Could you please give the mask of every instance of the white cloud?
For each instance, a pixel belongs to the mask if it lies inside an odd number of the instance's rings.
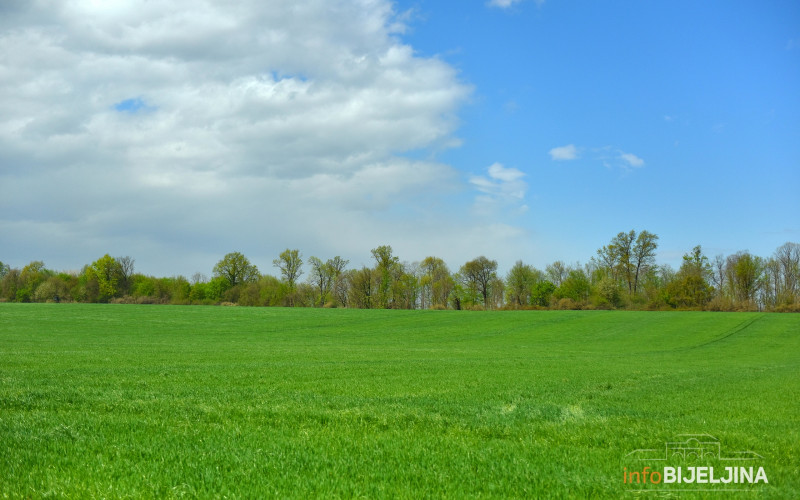
[[[491,213],[501,208],[513,208],[518,211],[527,209],[524,200],[528,185],[522,180],[525,174],[518,169],[505,167],[499,163],[495,163],[487,169],[488,177],[480,176],[472,176],[469,181],[479,192],[475,199],[475,208],[478,213],[486,214]]]
[[[507,8],[514,4],[518,3],[522,0],[490,0],[488,3],[489,6],[503,8]]]
[[[644,166],[645,163],[643,159],[633,154],[629,153],[620,152],[619,158],[628,166],[638,168]]]
[[[578,148],[572,144],[568,145],[554,148],[549,151],[552,160],[560,161],[571,160],[576,160],[579,156]]]
[[[491,7],[496,7],[504,9],[508,8],[516,4],[521,2],[523,0],[491,0],[486,4]],[[546,0],[534,0],[537,5],[540,6],[544,4]]]
[[[410,150],[446,148],[458,143],[456,113],[471,91],[451,66],[436,58],[419,57],[396,36],[405,28],[388,0],[265,2],[259,0],[219,1],[76,0],[53,5],[40,2],[15,2],[0,8],[0,180],[0,234],[14,234],[14,253],[21,259],[43,258],[49,266],[79,266],[105,253],[130,254],[153,273],[209,271],[208,257],[239,249],[273,258],[283,247],[306,245],[305,254],[335,255],[357,246],[362,253],[380,243],[370,231],[401,212],[434,218],[443,212],[438,200],[460,188],[456,170],[439,162],[407,160],[397,155]],[[441,228],[425,235],[402,234],[401,238],[444,238]],[[504,184],[512,172],[497,169],[492,181]]]

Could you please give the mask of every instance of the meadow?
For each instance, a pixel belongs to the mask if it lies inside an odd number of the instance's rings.
[[[0,304],[0,498],[287,498],[427,498],[431,497],[564,498],[721,498],[796,498],[800,496],[800,314],[582,311],[475,312],[62,304]],[[623,471],[642,467],[628,453],[638,449],[663,449],[666,442],[685,434],[708,434],[719,440],[725,451],[749,450],[757,453],[770,483],[736,485],[732,493],[705,491],[703,485],[680,485],[623,483]]]

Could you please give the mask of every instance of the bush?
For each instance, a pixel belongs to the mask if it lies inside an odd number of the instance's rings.
[[[796,313],[800,312],[800,302],[796,302],[794,303],[786,303],[778,305],[773,309],[775,312],[786,313]]]
[[[554,308],[558,310],[580,310],[581,308],[573,299],[565,297],[557,300],[554,304]]]

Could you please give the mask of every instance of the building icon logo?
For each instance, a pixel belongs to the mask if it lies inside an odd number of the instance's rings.
[[[643,461],[668,461],[672,460],[683,461],[693,461],[709,459],[716,459],[722,461],[743,461],[760,460],[764,457],[752,451],[739,451],[723,453],[720,441],[715,437],[708,434],[682,434],[676,436],[676,440],[664,442],[664,449],[641,449],[633,450],[625,456],[629,459]]]
[[[759,462],[764,460],[763,456],[753,451],[747,450],[729,452],[724,451],[719,439],[709,434],[682,434],[664,443],[663,448],[637,449],[630,452],[624,457],[629,466],[634,462],[639,462],[635,467],[623,467],[623,484],[639,489],[628,489],[634,492],[659,491],[663,493],[687,491],[750,491],[749,486],[759,484],[768,484],[769,480],[765,469]]]

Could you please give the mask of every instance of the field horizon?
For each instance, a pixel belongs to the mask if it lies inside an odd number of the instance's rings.
[[[736,497],[796,498],[800,490],[800,316],[791,314],[615,311],[427,311],[66,304],[0,304],[0,468],[0,497],[167,497],[490,497],[617,498],[627,496],[698,498],[725,495],[715,484],[629,483],[624,471],[661,470],[664,461],[638,461],[637,450],[658,450],[689,435],[718,443],[721,453],[677,466],[711,466],[720,477],[728,454],[750,452],[759,458],[735,465],[763,467],[769,482],[736,484]]]

